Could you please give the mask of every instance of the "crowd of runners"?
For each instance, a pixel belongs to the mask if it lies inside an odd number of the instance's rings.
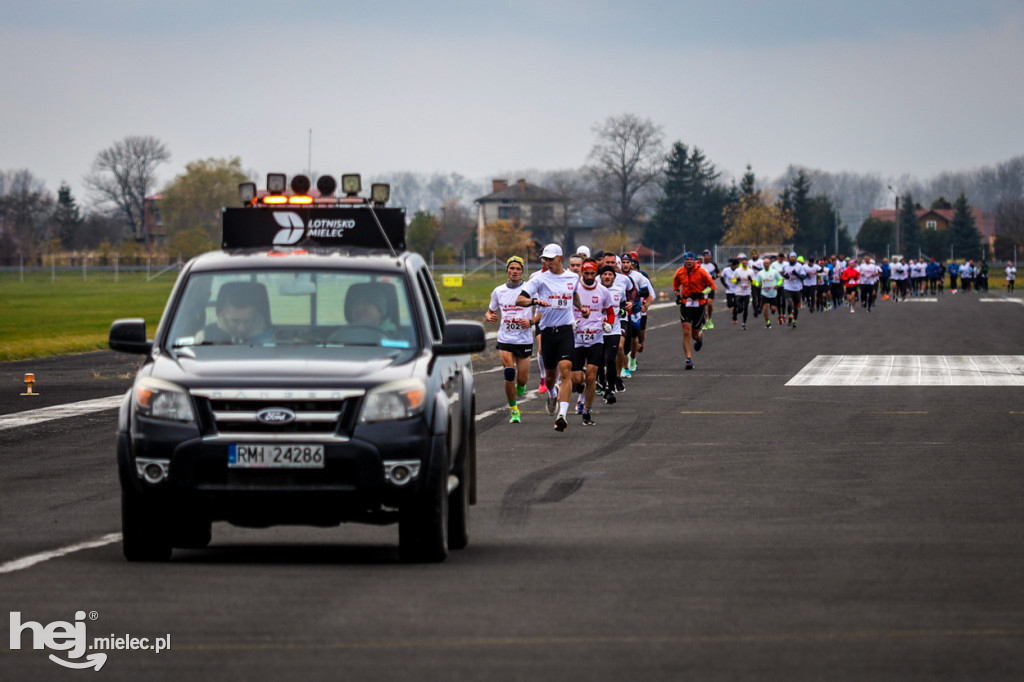
[[[648,309],[656,296],[650,278],[641,268],[636,253],[591,252],[585,245],[565,261],[560,245],[548,244],[541,254],[542,269],[524,281],[525,261],[516,255],[506,261],[507,281],[493,290],[485,320],[498,325],[497,344],[502,363],[511,424],[523,420],[517,401],[526,394],[534,347],[541,379],[538,391],[546,397],[546,406],[556,431],[566,431],[571,404],[586,426],[595,425],[591,407],[598,396],[608,405],[616,403],[637,364],[637,354],[643,351]],[[679,310],[686,370],[694,369],[693,354],[704,346],[704,332],[714,328],[715,292],[724,291],[725,305],[732,322],[745,330],[750,323],[772,330],[773,323],[796,330],[802,308],[810,314],[842,310],[871,312],[880,300],[900,303],[909,297],[944,294],[947,276],[951,293],[988,290],[988,264],[968,260],[961,264],[898,258],[875,261],[874,257],[806,259],[795,252],[773,254],[741,253],[721,269],[708,249],[700,257],[691,252],[683,254],[683,265],[674,273],[672,288]],[[1017,268],[1009,261],[1005,268],[1007,290],[1013,291]]]

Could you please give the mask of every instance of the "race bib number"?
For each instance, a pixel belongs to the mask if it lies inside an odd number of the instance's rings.
[[[520,325],[518,319],[513,321],[508,321],[504,322],[504,330],[511,333],[521,331],[522,327]]]
[[[700,301],[693,300],[688,298],[685,302],[685,307],[693,308],[698,307],[701,305]]]
[[[595,332],[584,332],[577,335],[582,345],[592,345],[597,339]]]

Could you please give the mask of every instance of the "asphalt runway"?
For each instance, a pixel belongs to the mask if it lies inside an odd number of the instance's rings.
[[[987,296],[947,294],[939,300],[884,304],[875,312],[801,314],[798,329],[732,326],[721,306],[693,372],[684,372],[676,307],[653,310],[647,347],[616,406],[596,405],[594,428],[573,417],[566,433],[555,433],[532,378],[521,425],[509,425],[494,351],[476,358],[481,502],[473,508],[471,545],[437,566],[399,563],[395,527],[240,529],[217,523],[209,550],[178,551],[167,564],[128,564],[120,554],[113,409],[0,429],[0,611],[19,612],[20,622],[74,621],[79,610],[89,637],[171,638],[166,652],[109,650],[103,679],[592,680],[1018,680],[1024,678],[1024,464],[1021,453],[1024,401],[1020,387],[1005,382],[1024,375],[1024,303],[994,291]],[[0,416],[123,393],[137,358],[109,353],[94,354],[0,365]],[[15,650],[7,625],[0,636],[0,679],[57,679],[71,674],[31,647],[29,631]],[[921,379],[942,355],[947,377],[966,377],[974,357],[973,385],[930,384]],[[834,385],[786,385],[810,365],[836,369]],[[39,398],[19,397],[27,371],[36,373]]]

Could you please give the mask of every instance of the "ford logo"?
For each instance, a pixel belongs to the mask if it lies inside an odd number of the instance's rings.
[[[273,407],[259,410],[256,414],[256,420],[262,424],[273,425],[282,425],[291,423],[296,420],[296,415],[292,410],[285,408]]]

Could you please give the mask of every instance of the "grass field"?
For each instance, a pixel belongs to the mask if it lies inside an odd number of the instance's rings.
[[[140,317],[146,320],[150,333],[154,332],[177,274],[169,272],[149,282],[144,273],[121,272],[116,281],[112,272],[95,270],[88,273],[84,281],[81,272],[62,271],[53,276],[46,272],[27,272],[22,279],[18,272],[0,272],[0,361],[16,360],[106,349],[110,323],[118,318]],[[453,317],[465,317],[468,312],[478,315],[487,307],[491,290],[505,280],[502,272],[496,278],[490,269],[463,278],[463,287],[444,287],[441,271],[434,275],[446,312]],[[666,269],[655,275],[655,287],[660,290],[669,288],[673,269]]]

